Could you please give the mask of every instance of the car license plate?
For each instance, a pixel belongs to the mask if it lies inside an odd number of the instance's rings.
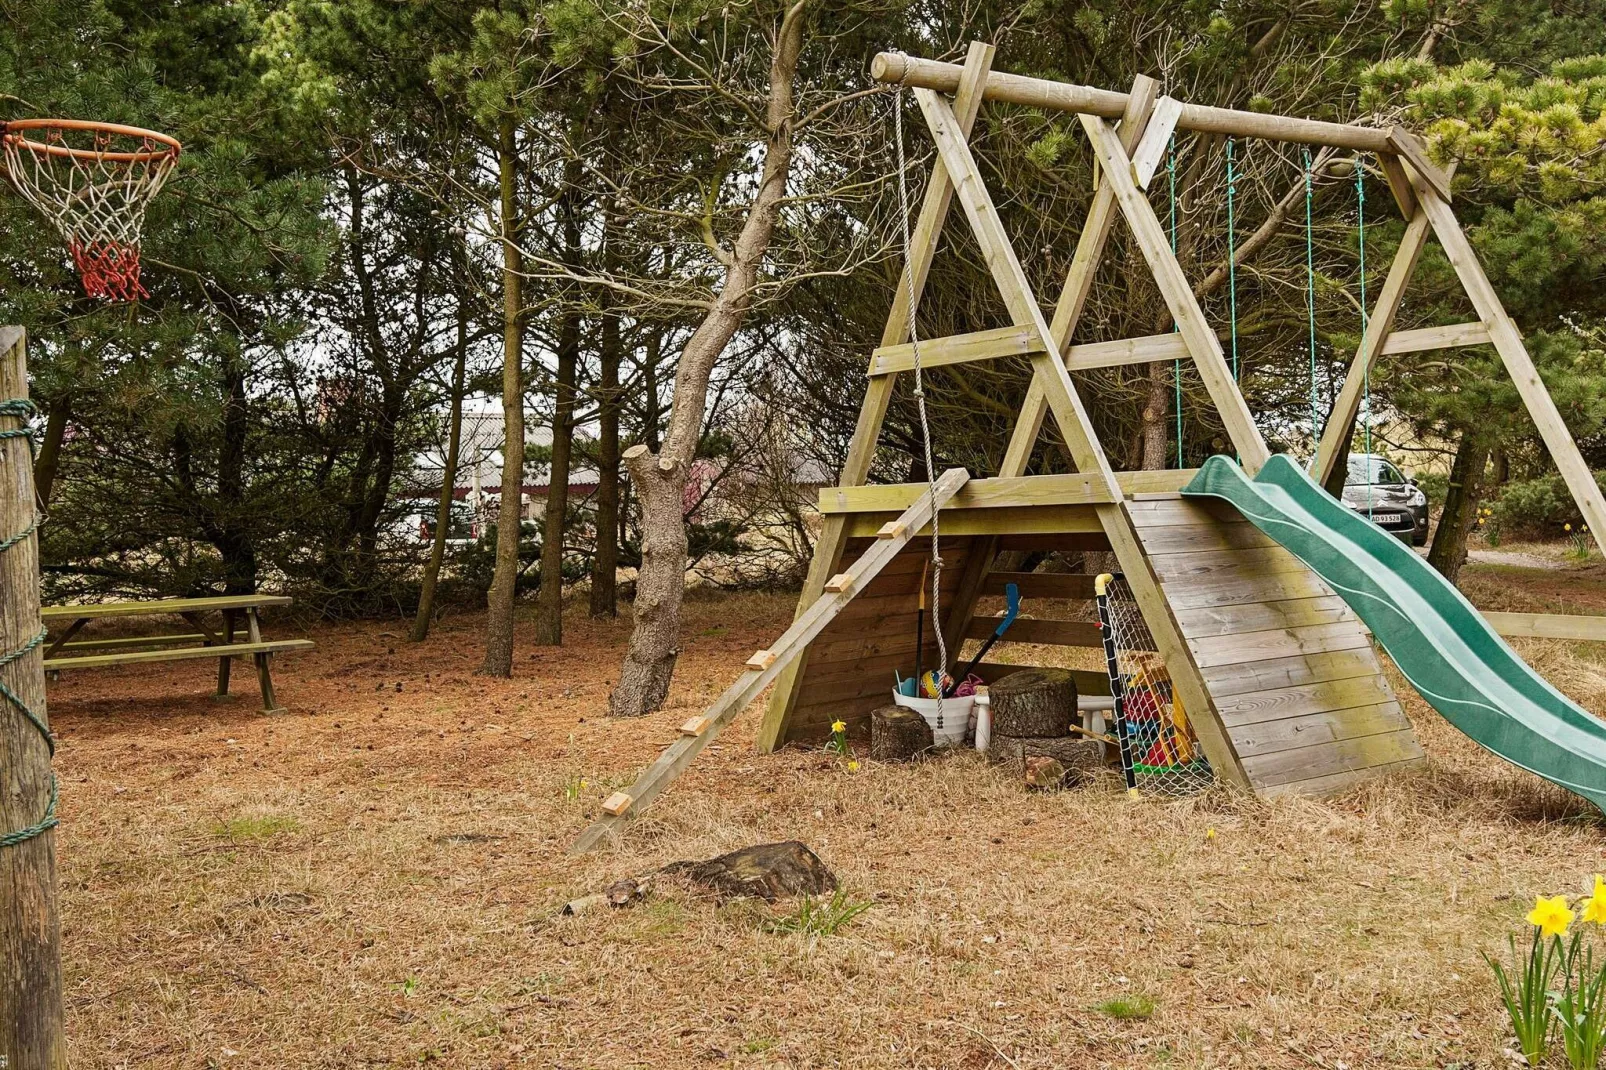
[[[1395,524],[1400,522],[1402,518],[1401,514],[1395,513],[1374,513],[1372,516],[1373,521],[1378,524]]]

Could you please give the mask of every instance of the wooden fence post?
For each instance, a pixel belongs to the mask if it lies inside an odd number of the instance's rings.
[[[0,543],[29,532],[0,554],[0,686],[0,808],[0,1066],[12,1070],[60,1070],[66,1066],[53,830],[55,796],[48,738],[29,718],[28,710],[45,726],[45,683],[42,665],[37,536],[30,531],[37,515],[29,440],[14,433],[25,426],[25,415],[0,407]],[[0,328],[0,406],[27,398],[24,331],[16,326]],[[43,825],[47,826],[17,842],[6,842]]]

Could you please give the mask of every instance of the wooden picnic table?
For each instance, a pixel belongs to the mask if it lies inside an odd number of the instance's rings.
[[[217,695],[226,696],[229,691],[232,658],[251,655],[256,666],[264,713],[282,712],[275,699],[269,662],[274,653],[312,649],[315,643],[304,639],[264,641],[259,614],[262,608],[290,606],[291,597],[255,594],[247,595],[42,607],[41,616],[50,632],[43,665],[52,680],[62,670],[216,657],[218,661]],[[92,620],[147,617],[178,616],[195,631],[95,638],[75,638]],[[221,627],[208,626],[208,617],[221,616]],[[243,619],[245,631],[238,630]]]

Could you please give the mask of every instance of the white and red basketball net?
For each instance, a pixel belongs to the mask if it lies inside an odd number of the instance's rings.
[[[62,121],[28,121],[9,123],[1,140],[8,174],[17,190],[51,220],[67,244],[87,296],[125,302],[149,295],[140,282],[140,240],[146,209],[173,170],[180,152],[177,143],[154,133],[133,128]]]

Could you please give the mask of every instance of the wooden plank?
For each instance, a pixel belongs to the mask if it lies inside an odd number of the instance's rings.
[[[125,636],[95,639],[84,639],[67,642],[60,647],[61,650],[70,651],[93,649],[126,648],[144,646],[159,646],[181,644],[200,644],[208,638],[201,633],[181,633],[150,636]],[[247,632],[236,630],[233,634],[233,640],[245,639]]]
[[[1390,153],[1381,153],[1377,158],[1393,196],[1401,212],[1402,218],[1408,221],[1416,215],[1417,201],[1409,178],[1398,157]]]
[[[1599,546],[1606,552],[1606,500],[1537,371],[1514,323],[1509,318],[1451,209],[1418,174],[1414,176],[1418,198],[1445,253],[1467,293],[1480,319],[1488,326],[1490,338],[1564,480]]]
[[[707,743],[761,693],[778,676],[786,663],[799,656],[853,597],[851,592],[820,595],[767,650],[775,656],[759,668],[748,668],[704,714],[712,720],[709,728],[697,737],[683,736],[673,742],[627,791],[636,812],[649,803],[679,775]],[[950,469],[937,478],[931,494],[915,502],[899,519],[899,526],[908,533],[930,521],[932,510],[951,498],[969,477],[963,469]],[[875,544],[846,570],[854,579],[854,586],[861,587],[900,552],[909,535]],[[625,815],[608,814],[583,831],[571,849],[584,852],[602,841]]]
[[[846,573],[838,573],[825,583],[824,591],[828,593],[841,593],[849,589],[852,583],[852,577]]]
[[[293,599],[287,596],[254,594],[249,595],[208,597],[187,599],[167,599],[136,602],[118,602],[87,605],[57,606],[43,607],[40,612],[41,618],[47,621],[59,619],[94,619],[129,616],[174,615],[229,609],[279,607],[292,605]]]
[[[1085,600],[1094,598],[1094,576],[1083,574],[1059,573],[990,572],[986,577],[982,589],[983,595],[1000,596],[1005,595],[1005,585],[1015,583],[1019,589],[1022,600],[1035,599],[1072,599]]]
[[[628,793],[617,791],[608,796],[601,805],[604,812],[615,817],[620,817],[626,814],[632,806],[634,801]]]
[[[1001,643],[1020,643],[1077,647],[1102,647],[1102,633],[1098,625],[1092,622],[1018,617],[1001,639]],[[965,633],[966,638],[984,640],[992,635],[1000,622],[999,617],[977,616],[971,619]]]
[[[1196,579],[1181,577],[1166,581],[1165,588],[1167,598],[1175,612],[1214,606],[1227,606],[1295,598],[1328,596],[1334,593],[1315,574],[1307,570],[1303,572],[1257,573],[1244,577],[1223,578],[1218,576]]]
[[[1111,548],[1108,537],[1100,532],[1066,534],[1028,534],[999,536],[998,547],[999,551],[1044,552],[1072,552],[1107,551]]]
[[[1088,210],[1073,258],[1056,304],[1050,328],[1052,342],[1062,351],[1069,345],[1091,290],[1116,212],[1114,195],[1105,187],[1097,189]],[[1001,466],[1002,475],[1016,475],[1024,472],[1041,431],[1041,426],[1047,411],[1047,394],[1035,374],[1021,408]],[[1118,135],[1124,147],[1130,151],[1140,141],[1159,90],[1158,81],[1139,74],[1134,81],[1121,117]]]
[[[911,291],[918,304],[952,199],[954,187],[940,159],[935,162],[910,243],[908,256],[881,339],[882,347],[908,341]],[[838,482],[846,487],[864,483],[870,471],[896,377],[884,376],[870,379]],[[822,594],[825,580],[837,570],[846,544],[846,521],[840,517],[826,517],[815,545],[815,552],[794,616],[801,616]],[[807,665],[808,651],[801,653],[780,675],[755,739],[758,752],[770,753],[786,739],[786,717],[796,700],[798,683]],[[980,41],[970,44],[953,104],[958,129],[967,137],[981,108],[983,87],[994,55],[994,46]]]
[[[1480,321],[1412,329],[1392,331],[1383,340],[1381,355],[1397,355],[1485,344],[1491,343],[1488,327]]]
[[[1303,655],[1327,653],[1365,647],[1370,649],[1370,636],[1359,627],[1358,621],[1340,621],[1332,623],[1222,635],[1213,635],[1187,639],[1196,663],[1203,669],[1219,665],[1261,661]]]
[[[1171,581],[1185,577],[1222,576],[1247,577],[1253,575],[1291,572],[1296,573],[1309,572],[1308,568],[1289,552],[1279,547],[1265,547],[1250,549],[1168,553],[1152,555],[1154,569],[1169,591]]]
[[[1231,734],[1239,753],[1247,761],[1257,756],[1322,745],[1360,737],[1411,730],[1410,725],[1398,702],[1389,702],[1340,710],[1330,710],[1238,727]]]
[[[1044,343],[1030,327],[1011,326],[1003,328],[921,340],[918,344],[921,365],[924,369],[1013,356],[1028,356],[1043,349]],[[911,371],[915,368],[915,343],[903,343],[898,345],[882,347],[873,351],[869,367],[869,375],[876,376]]]
[[[1409,221],[1368,322],[1368,327],[1351,362],[1344,381],[1327,417],[1318,447],[1312,477],[1318,485],[1325,485],[1342,446],[1347,445],[1362,398],[1368,375],[1390,334],[1407,286],[1425,248],[1430,226],[1429,217],[1420,210]]]
[[[1325,145],[1377,153],[1402,151],[1389,139],[1389,130],[1194,104],[1185,102],[1178,120],[1178,129],[1312,145]],[[1120,117],[1127,103],[1127,94],[1076,84],[992,71],[985,82],[985,99],[1111,119]],[[950,93],[958,83],[962,69],[956,65],[894,52],[881,52],[872,60],[871,75],[879,81]]]
[[[132,651],[100,655],[83,655],[46,659],[45,666],[46,671],[58,671],[205,658],[234,657],[271,653],[302,651],[315,648],[315,644],[312,640],[298,639],[216,645],[208,647],[191,647],[145,651]]]
[[[943,535],[968,536],[1011,534],[1055,534],[1100,531],[1097,516],[1085,506],[1054,506],[999,507],[994,509],[949,512],[945,509],[940,522]],[[847,522],[847,532],[852,536],[876,534],[881,530],[879,519],[884,514],[862,513],[852,515]],[[929,525],[916,534],[922,537],[929,537]],[[899,538],[907,537],[909,533],[902,533]]]
[[[1269,798],[1292,795],[1307,796],[1331,796],[1382,776],[1408,771],[1422,764],[1425,758],[1425,753],[1401,761],[1342,771],[1333,774],[1263,786],[1260,790],[1261,796]]]
[[[1132,176],[1137,185],[1146,191],[1161,162],[1165,157],[1182,110],[1182,101],[1165,95],[1156,102],[1147,128],[1137,147],[1132,152]]]
[[[1270,454],[1227,364],[1217,334],[1208,322],[1149,202],[1132,181],[1129,159],[1106,120],[1083,114],[1080,120],[1105,167],[1109,185],[1194,361],[1195,366],[1247,474],[1256,474]]]
[[[1545,638],[1581,641],[1606,641],[1606,616],[1479,611],[1499,635],[1510,637]]]
[[[1127,498],[1131,499],[1138,495],[1173,495],[1197,476],[1198,469],[1170,469],[1164,470],[1116,472],[1117,480]]]
[[[1168,554],[1194,551],[1263,548],[1279,546],[1276,542],[1252,524],[1219,524],[1212,522],[1191,526],[1174,525],[1142,529],[1141,539],[1146,549],[1152,554]]]
[[[1257,788],[1329,775],[1385,766],[1422,757],[1424,753],[1410,728],[1341,740],[1333,743],[1257,755],[1244,760],[1245,770]]]
[[[1075,474],[973,479],[944,510],[946,516],[961,510],[1013,507],[1031,505],[1091,505],[1097,501],[1091,477]],[[901,511],[927,491],[925,482],[824,488],[819,493],[819,509],[826,514]]]
[[[1151,529],[1172,526],[1230,525],[1248,523],[1247,519],[1228,503],[1220,499],[1208,498],[1183,499],[1179,498],[1162,499],[1146,498],[1132,501],[1129,510],[1140,533],[1145,534]]]
[[[1187,638],[1197,638],[1349,621],[1359,623],[1358,619],[1343,600],[1335,595],[1209,607],[1174,611],[1178,622]]]
[[[758,650],[746,660],[745,665],[748,669],[761,671],[768,668],[775,662],[777,656],[772,650]]]
[[[1239,694],[1382,674],[1382,669],[1370,646],[1343,651],[1282,658],[1267,661],[1228,663],[1201,669],[1212,693],[1219,701]]]
[[[1064,364],[1069,372],[1084,372],[1099,369],[1189,358],[1189,353],[1186,344],[1176,332],[1169,332],[1164,334],[1135,337],[1092,343],[1073,345],[1064,349]]]
[[[1395,702],[1395,697],[1384,676],[1372,675],[1246,692],[1218,699],[1218,707],[1224,721],[1230,728],[1325,712]]]
[[[882,628],[889,629],[866,635],[861,628],[854,634],[844,634],[833,637],[830,629],[811,646],[811,667],[808,680],[828,671],[842,663],[849,663],[870,658],[892,656],[912,658],[915,645],[914,626],[916,613],[912,608],[904,620],[882,620]]]

